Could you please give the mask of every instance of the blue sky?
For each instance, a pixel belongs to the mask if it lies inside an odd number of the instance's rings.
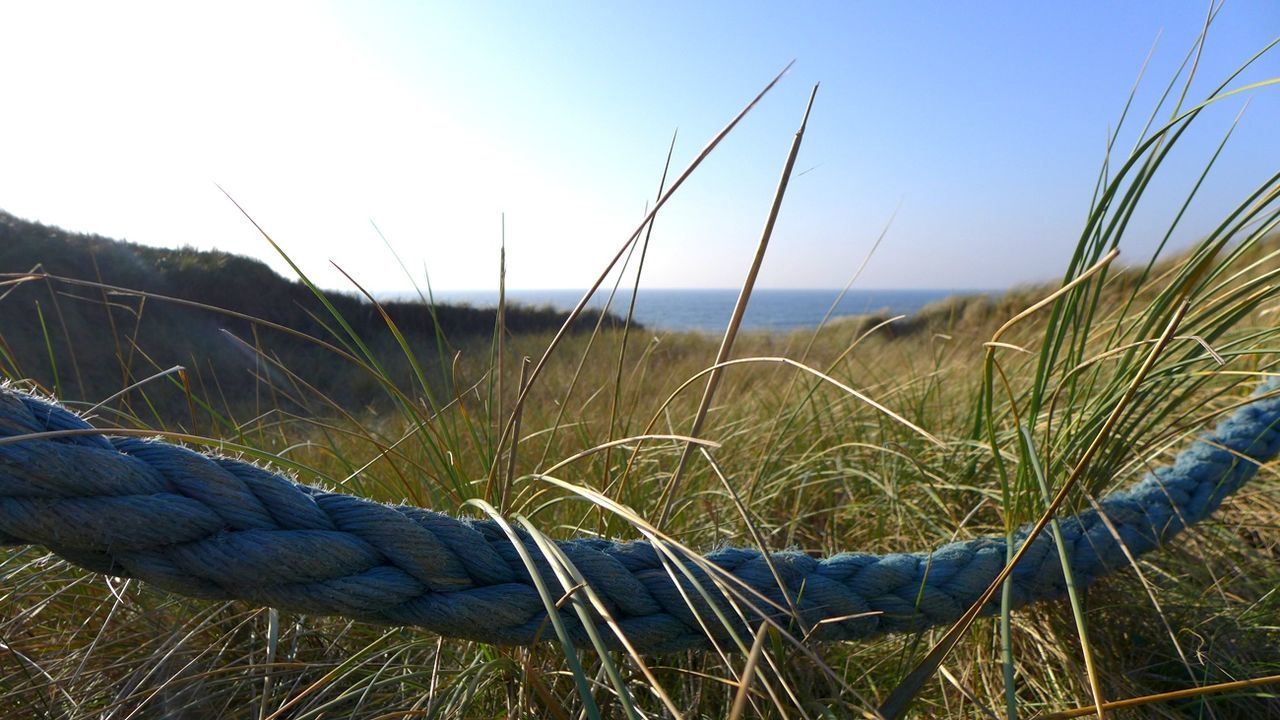
[[[762,275],[764,287],[839,287],[848,280],[899,205],[894,224],[858,284],[862,287],[994,288],[1057,277],[1082,226],[1107,136],[1152,45],[1160,38],[1135,106],[1144,120],[1200,30],[1207,7],[1203,2],[1121,3],[347,3],[226,3],[200,7],[184,4],[9,4],[0,9],[0,62],[12,111],[0,115],[0,208],[31,219],[148,244],[216,247],[284,265],[214,185],[224,186],[305,269],[326,287],[349,287],[331,261],[373,290],[400,292],[410,284],[369,223],[375,220],[418,281],[426,269],[440,290],[495,287],[501,214],[506,214],[510,287],[585,287],[632,230],[655,191],[671,133],[679,128],[674,164],[680,167],[781,68],[795,58],[793,69],[659,215],[644,282],[651,287],[730,287],[743,277],[810,87],[822,82],[813,117]],[[1226,128],[1248,100],[1250,108],[1176,240],[1185,246],[1280,166],[1280,88],[1232,99],[1205,113],[1163,170],[1122,249],[1130,263],[1145,259]],[[1230,1],[1213,26],[1192,96],[1198,98],[1280,31],[1280,6],[1272,2]],[[1280,76],[1280,54],[1274,53],[1238,82]],[[1134,121],[1119,146],[1127,150],[1141,124]]]

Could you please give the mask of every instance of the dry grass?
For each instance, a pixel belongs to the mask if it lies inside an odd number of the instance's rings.
[[[743,654],[692,653],[640,659],[588,650],[567,654],[552,644],[514,649],[445,639],[414,630],[182,599],[137,583],[90,575],[35,547],[0,553],[0,703],[14,717],[190,717],[301,718],[726,716],[835,717],[870,715],[893,693],[915,695],[915,710],[929,717],[1027,716],[1112,700],[1274,675],[1280,670],[1280,476],[1273,465],[1210,521],[1075,599],[975,621],[916,688],[903,684],[947,629],[846,644],[789,643],[771,631]],[[815,552],[917,550],[976,535],[1005,533],[1040,516],[1045,504],[1032,467],[1040,465],[1054,491],[1076,472],[1081,484],[1065,498],[1068,513],[1166,459],[1276,364],[1278,307],[1275,177],[1190,252],[1148,267],[1110,268],[1079,281],[1122,237],[1125,217],[1195,112],[1178,103],[1129,157],[1113,159],[1065,279],[1076,285],[990,343],[1000,327],[1054,289],[1026,288],[1003,298],[952,300],[905,320],[839,319],[815,333],[739,335],[700,434],[719,446],[690,456],[664,529],[689,547],[705,550],[730,543]],[[379,358],[335,319],[332,341],[365,364],[392,408],[375,414],[336,403],[284,366],[261,378],[260,404],[242,418],[220,417],[193,397],[192,413],[172,430],[228,437],[254,455],[346,492],[475,515],[477,497],[555,537],[589,534],[621,539],[639,538],[635,518],[582,499],[594,492],[653,521],[687,444],[671,440],[634,441],[607,451],[584,452],[642,434],[686,435],[694,423],[718,340],[700,335],[602,330],[591,335],[537,334],[400,349],[418,372],[418,383],[387,389]],[[1280,713],[1277,689],[1264,685],[1124,710],[1159,717],[1258,717]],[[292,417],[271,402],[283,392],[307,395],[316,417]],[[130,407],[112,401],[97,411],[104,425],[138,426]],[[1172,342],[1143,370],[1157,336],[1180,317]],[[541,359],[522,393],[521,368],[525,357]],[[1090,681],[1085,654],[1098,670]]]

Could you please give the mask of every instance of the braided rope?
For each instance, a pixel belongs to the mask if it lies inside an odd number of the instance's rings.
[[[546,633],[547,609],[520,553],[499,523],[455,518],[420,508],[387,505],[303,485],[238,459],[204,455],[160,441],[88,433],[0,444],[0,544],[38,544],[91,571],[141,579],[180,594],[211,599],[238,599],[304,613],[338,615],[383,624],[420,626],[445,635],[501,644],[529,644]],[[634,648],[649,653],[708,647],[708,634],[723,643],[732,633],[749,633],[764,615],[797,625],[817,639],[845,640],[954,622],[978,598],[1006,563],[1006,539],[993,537],[953,543],[928,553],[890,554],[843,553],[821,560],[790,550],[765,557],[757,549],[725,548],[705,557],[747,589],[746,601],[733,602],[701,566],[685,559],[675,560],[648,543],[575,538],[556,545],[590,585]],[[1103,499],[1098,506],[1113,526],[1109,529],[1095,509],[1060,522],[1075,581],[1083,585],[1127,563],[1122,544],[1134,555],[1149,551],[1210,513],[1280,450],[1280,397],[1262,397],[1242,407],[1162,469]],[[1011,575],[1014,606],[1065,596],[1066,587],[1055,543],[1047,531],[1033,539],[1029,553]],[[92,427],[60,405],[0,387],[0,437]],[[553,570],[529,534],[516,533],[547,587],[561,589]],[[589,646],[587,631],[574,613],[561,613],[561,620],[575,644]],[[1014,534],[1018,546],[1027,540],[1029,527]]]

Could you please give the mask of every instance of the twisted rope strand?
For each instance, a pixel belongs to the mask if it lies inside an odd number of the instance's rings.
[[[420,508],[388,505],[306,486],[238,459],[204,455],[167,442],[84,433],[0,445],[0,544],[38,544],[93,572],[138,578],[180,594],[211,599],[236,599],[311,614],[339,615],[381,624],[421,626],[439,634],[501,644],[530,644],[540,635],[548,615],[528,569],[505,532],[493,521],[460,519]],[[756,549],[726,547],[705,557],[757,596],[733,604],[706,571],[691,561],[672,571],[669,559],[647,542],[615,542],[591,538],[558,541],[557,546],[591,586],[636,650],[650,653],[709,647],[708,631],[718,643],[747,633],[764,618],[797,623],[817,639],[844,640],[951,623],[975,602],[1006,562],[1005,538],[988,537],[945,545],[931,552],[878,555],[848,552],[820,560],[792,550],[765,557]],[[1060,524],[1075,581],[1084,585],[1126,564],[1125,547],[1135,555],[1149,551],[1211,513],[1280,450],[1280,396],[1260,397],[1242,407],[1164,467]],[[0,387],[0,436],[92,428],[86,421],[52,402]],[[1031,551],[1011,575],[1014,606],[1065,596],[1066,586],[1053,538],[1048,532],[1031,539]],[[557,588],[556,575],[530,535],[518,533],[543,582]],[[587,634],[575,613],[562,613],[561,620],[575,644],[589,646]],[[1018,545],[1028,541],[1026,526],[1013,536]],[[1280,381],[1271,381],[1259,392],[1280,389]]]

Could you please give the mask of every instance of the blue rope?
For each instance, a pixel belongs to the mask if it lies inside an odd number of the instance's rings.
[[[460,519],[420,508],[387,505],[307,486],[240,460],[202,454],[165,442],[91,433],[32,439],[0,445],[0,543],[41,545],[89,571],[138,578],[183,595],[214,599],[236,599],[306,613],[343,616],[381,624],[420,626],[445,635],[501,644],[529,644],[548,634],[547,609],[523,560],[505,531],[496,522]],[[649,653],[690,649],[749,635],[764,616],[822,640],[845,640],[954,622],[978,598],[1006,563],[1005,538],[992,537],[948,544],[930,553],[890,554],[842,553],[820,560],[792,550],[763,556],[757,549],[725,548],[705,557],[735,580],[719,584],[687,557],[674,561],[647,542],[616,542],[590,538],[559,541],[558,548],[585,578],[634,648]],[[1280,395],[1245,404],[1166,466],[1098,503],[1111,528],[1094,509],[1061,521],[1075,582],[1085,584],[1127,564],[1124,547],[1135,555],[1147,552],[1209,514],[1280,450]],[[0,437],[92,428],[87,422],[54,403],[0,387]],[[1065,596],[1066,586],[1051,533],[1032,538],[1029,553],[1011,575],[1014,606]],[[531,536],[517,533],[543,582],[556,593],[563,587]],[[591,644],[580,619],[570,611],[560,617],[575,644]],[[1028,527],[1014,534],[1018,546],[1027,541]],[[1280,389],[1275,380],[1262,390]]]

